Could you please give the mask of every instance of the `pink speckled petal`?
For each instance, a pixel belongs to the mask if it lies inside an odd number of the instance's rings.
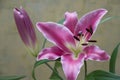
[[[73,13],[67,12],[65,14],[65,20],[63,24],[68,28],[69,28],[72,33],[74,33],[74,30],[78,21],[77,14],[76,12],[71,12]]]
[[[98,46],[92,45],[90,46],[85,47],[83,51],[87,54],[86,60],[91,60],[100,61],[104,61],[109,60],[110,56],[103,50],[101,50]]]
[[[79,58],[75,58],[74,59],[73,54],[66,54],[62,56],[61,57],[61,61],[64,73],[65,73],[66,79],[67,80],[76,80],[78,75],[80,72],[80,70],[84,63],[85,54],[81,53],[78,57]]]
[[[37,57],[37,61],[44,59],[53,60],[55,60],[59,58],[60,56],[64,54],[64,51],[63,51],[59,48],[57,46],[53,46],[53,47],[43,49],[38,55]]]
[[[67,49],[67,44],[74,45],[75,45],[75,43],[72,32],[67,28],[64,26],[63,25],[51,22],[38,22],[37,25],[38,30],[44,35],[45,38],[46,36],[47,40],[48,40],[56,45],[60,48],[64,50],[65,51],[70,52],[68,48]]]
[[[102,18],[107,12],[107,10],[105,9],[99,9],[92,11],[83,16],[78,22],[77,27],[75,29],[75,35],[76,35],[80,32],[82,32],[84,35],[86,40],[89,40],[94,32],[95,32],[99,23]]]

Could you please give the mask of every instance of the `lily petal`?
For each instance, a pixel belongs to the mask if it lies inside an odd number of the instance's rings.
[[[75,44],[72,32],[67,28],[64,26],[56,23],[50,22],[38,22],[37,25],[38,30],[45,36],[43,37],[45,37],[51,42],[58,46],[60,48],[68,52],[70,52],[68,48],[67,49],[67,44],[74,45],[75,45]]]
[[[78,58],[74,58],[73,55],[74,54],[66,54],[62,56],[61,57],[61,61],[63,69],[64,72],[67,80],[76,80],[82,66],[83,66],[84,62],[85,54],[81,53]]]
[[[78,21],[77,14],[76,12],[71,12],[73,13],[67,12],[65,14],[65,20],[63,24],[70,29],[71,32],[74,33],[74,30]]]
[[[37,61],[44,59],[52,60],[56,60],[57,59],[62,55],[64,54],[64,51],[57,47],[58,46],[54,46],[52,47],[43,49],[38,55],[37,57]]]
[[[76,35],[80,32],[82,32],[86,38],[84,39],[89,40],[94,32],[95,32],[98,25],[103,16],[107,13],[107,10],[105,9],[98,9],[93,11],[92,11],[83,16],[78,22],[77,27],[75,29],[75,35]]]
[[[91,60],[100,61],[104,61],[109,60],[110,56],[103,50],[101,50],[98,46],[92,45],[93,46],[89,46],[85,47],[83,51],[87,54],[86,60]]]

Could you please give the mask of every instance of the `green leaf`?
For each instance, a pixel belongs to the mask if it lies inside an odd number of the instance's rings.
[[[115,66],[117,57],[118,51],[120,44],[120,42],[114,49],[112,53],[109,65],[109,72],[115,73]]]
[[[99,23],[103,23],[110,20],[114,18],[119,18],[119,16],[111,16],[113,17],[108,17],[100,21],[102,22]]]
[[[62,23],[66,20],[64,18],[59,21],[57,22],[60,24],[64,24]]]
[[[112,73],[100,70],[95,70],[97,71],[94,71],[88,74],[86,78],[86,80],[120,80],[120,76],[117,75]]]
[[[56,61],[55,63],[54,70],[51,75],[50,78],[50,80],[62,80],[61,77],[58,76],[59,74],[57,70],[60,66],[61,68],[61,64],[60,61]],[[56,73],[57,73],[57,74],[56,75]]]
[[[16,76],[0,76],[0,80],[19,80],[25,78],[25,76],[18,76],[14,75]]]

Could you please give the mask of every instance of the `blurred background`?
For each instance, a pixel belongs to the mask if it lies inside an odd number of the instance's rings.
[[[115,16],[118,18],[114,18],[102,24],[100,24],[95,34],[92,38],[96,40],[97,40],[96,46],[97,45],[101,46],[99,47],[105,50],[111,55],[111,51],[112,52],[114,47],[120,42],[120,0],[0,0],[0,75],[26,75],[27,77],[21,80],[33,80],[31,76],[32,68],[35,61],[35,58],[26,51],[25,47],[20,38],[14,21],[13,14],[13,10],[16,6],[18,8],[21,6],[27,11],[30,17],[33,22],[36,32],[38,38],[39,44],[41,47],[43,40],[43,36],[38,31],[35,26],[36,22],[41,21],[52,21],[57,22],[63,18],[64,18],[64,13],[67,11],[75,11],[79,14],[78,15],[79,18],[86,13],[92,10],[100,8],[104,8],[108,10],[108,12],[104,17],[103,19],[111,16]],[[47,67],[44,65],[42,65],[36,69],[36,75],[38,80],[49,80],[49,77],[51,73],[51,70]],[[88,72],[90,72],[94,70],[99,69],[108,71],[108,62],[110,61],[104,62],[88,61]],[[117,74],[119,74],[120,76],[120,71],[119,66],[120,68],[119,60],[120,62],[120,54],[118,54],[116,68]],[[84,74],[84,66],[81,70],[81,72],[79,75],[78,80],[83,80]],[[59,70],[62,77],[66,78],[65,77],[61,68]],[[47,47],[54,44],[47,42],[46,47]],[[55,64],[53,63],[49,63],[50,65]]]

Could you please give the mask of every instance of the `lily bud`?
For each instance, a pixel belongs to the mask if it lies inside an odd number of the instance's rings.
[[[29,17],[26,11],[21,7],[20,9],[15,8],[13,11],[14,13],[14,17],[17,28],[17,29],[22,40],[27,47],[34,50],[36,48],[36,44],[37,40],[34,27],[33,26],[32,22]]]

